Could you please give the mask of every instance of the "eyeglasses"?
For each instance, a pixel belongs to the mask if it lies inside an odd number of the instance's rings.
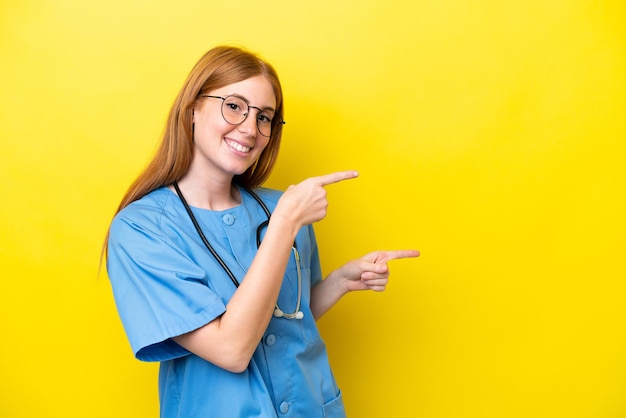
[[[238,96],[229,96],[225,97],[209,95],[202,95],[202,97],[214,98],[222,100],[221,112],[223,117],[226,122],[232,125],[240,125],[246,120],[249,113],[250,108],[259,110],[256,117],[257,128],[260,134],[266,137],[272,136],[271,135],[273,125],[280,125],[285,124],[285,121],[273,121],[275,115],[273,110],[263,109],[250,105],[242,98]]]

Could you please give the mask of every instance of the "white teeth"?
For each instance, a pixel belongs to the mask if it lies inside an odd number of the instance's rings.
[[[233,141],[227,141],[227,143],[229,146],[237,151],[246,153],[250,151],[251,148],[242,145]]]

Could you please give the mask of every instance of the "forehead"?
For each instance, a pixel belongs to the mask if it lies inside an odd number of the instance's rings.
[[[273,87],[266,77],[259,75],[220,88],[213,91],[209,94],[223,96],[235,95],[240,96],[246,99],[250,105],[251,105],[263,108],[268,108],[276,109],[276,99]]]

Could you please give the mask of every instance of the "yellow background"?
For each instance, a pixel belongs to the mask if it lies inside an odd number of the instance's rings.
[[[79,1],[3,0],[0,4],[0,117],[2,200],[0,207],[1,331],[0,417],[157,417],[156,365],[137,362],[132,355],[114,307],[106,274],[97,275],[100,245],[119,199],[155,149],[169,107],[191,66],[210,47],[223,43],[242,45],[262,54],[279,69],[286,96],[286,126],[281,158],[267,186],[282,188],[307,177],[345,169],[359,169],[361,178],[329,187],[331,205],[328,217],[317,226],[325,272],[374,249],[418,248],[422,257],[392,263],[392,283],[385,294],[351,294],[319,322],[350,417],[519,417],[616,418],[626,416],[626,271],[625,264],[626,2],[615,0],[558,0],[254,1]]]

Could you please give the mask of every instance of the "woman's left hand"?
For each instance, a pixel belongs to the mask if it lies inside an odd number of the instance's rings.
[[[341,274],[346,280],[347,291],[367,290],[371,290],[379,292],[384,291],[388,282],[389,273],[388,261],[396,259],[416,257],[420,255],[419,251],[413,250],[397,250],[393,251],[376,251],[368,254],[358,259],[350,261],[340,268]]]
[[[397,250],[395,251],[375,251],[355,260],[350,261],[339,268],[331,272],[326,279],[319,282],[311,288],[311,308],[313,315],[316,320],[323,316],[330,309],[348,292],[360,290],[372,290],[378,292],[384,291],[388,282],[389,274],[388,262],[395,259],[418,257],[420,251],[412,250]]]

